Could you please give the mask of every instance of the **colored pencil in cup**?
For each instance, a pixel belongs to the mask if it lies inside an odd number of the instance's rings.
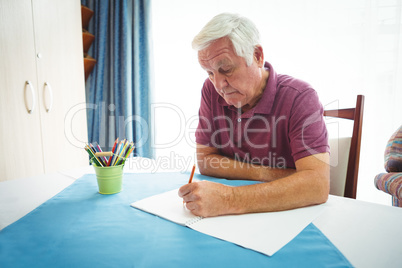
[[[104,163],[105,163],[105,166],[107,166],[108,159],[107,161],[106,157],[103,156],[102,158]],[[96,148],[99,150],[97,151],[102,153],[103,152],[100,146],[99,145],[98,143]]]
[[[126,141],[125,141],[123,146],[122,144],[122,147],[118,156],[114,164],[114,165],[118,165],[120,159],[125,151],[126,147],[127,147],[128,141]]]
[[[92,150],[94,155],[95,155],[96,151],[94,146],[90,143],[89,142],[89,146],[91,150]],[[102,166],[106,166],[106,165],[102,159],[103,158],[99,157],[97,158],[102,165]]]
[[[121,148],[123,141],[120,141],[119,144],[118,144],[113,156],[113,158],[110,166],[114,166],[116,162],[118,156],[121,150]]]
[[[107,161],[107,166],[110,166],[112,161],[114,152],[115,152],[116,146],[118,142],[119,138],[118,137],[115,141],[115,142],[112,148],[112,156],[110,156],[108,162]]]
[[[124,157],[121,161],[122,162],[120,163],[124,165],[125,163],[125,162],[129,156],[133,151],[135,148],[134,144],[132,141],[128,147],[128,149]]]
[[[92,150],[87,144],[85,147],[85,149],[88,153],[90,155],[91,159],[94,164],[94,165],[102,167],[103,166],[96,156],[95,155]]]

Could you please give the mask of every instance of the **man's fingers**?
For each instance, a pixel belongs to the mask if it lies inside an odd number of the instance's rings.
[[[178,194],[180,197],[184,197],[185,195],[189,194],[191,190],[190,189],[188,186],[189,185],[183,185],[183,186],[179,188],[178,193]]]
[[[194,191],[196,187],[196,183],[191,183],[189,184],[183,185],[183,186],[179,188],[178,195],[183,198],[185,198],[187,196],[191,196],[193,191]]]
[[[194,202],[189,201],[191,202],[186,202],[185,204],[187,209],[191,211],[195,209],[195,205]]]

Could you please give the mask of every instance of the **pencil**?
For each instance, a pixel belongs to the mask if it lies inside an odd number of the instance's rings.
[[[127,158],[131,153],[134,149],[135,147],[133,142],[131,142],[127,148],[127,150],[125,151],[127,151],[124,157],[124,158],[121,159],[119,164],[123,164],[123,166]]]
[[[123,141],[120,141],[118,144],[114,153],[113,156],[110,166],[114,166],[116,159],[117,158],[120,151],[121,146]]]
[[[196,165],[194,164],[192,169],[190,177],[188,183],[192,183],[192,181],[194,174]],[[183,207],[185,203],[185,202],[183,199]]]
[[[101,167],[103,166],[96,156],[95,155],[91,149],[87,144],[85,147],[85,149],[88,153],[90,155],[91,159],[96,166],[100,166]]]
[[[189,180],[189,182],[187,183],[191,183],[193,178],[196,166],[194,163],[192,170]]]
[[[89,143],[89,146],[95,156],[96,151],[95,147],[91,144],[93,143]],[[97,158],[102,165],[103,166],[105,166],[105,164],[102,159],[103,158],[99,157]]]
[[[106,167],[107,165],[107,161],[108,161],[104,155],[103,157],[103,161],[105,164]],[[97,146],[98,152],[102,152],[101,153],[103,152],[100,146],[99,145],[98,143]]]
[[[115,142],[112,149],[112,153],[114,153],[114,152],[116,148],[116,146],[118,142],[119,138],[118,137],[115,141]],[[108,166],[110,166],[112,161],[113,155],[113,154],[109,157],[109,159],[107,165]]]
[[[120,152],[116,159],[115,163],[112,165],[114,166],[118,164],[120,159],[125,151],[126,147],[127,147],[128,141],[124,140],[123,144],[122,144]]]

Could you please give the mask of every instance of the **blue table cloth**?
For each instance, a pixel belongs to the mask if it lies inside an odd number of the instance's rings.
[[[155,173],[153,174],[124,174],[122,192],[112,195],[102,195],[97,192],[97,184],[95,175],[89,174],[82,177],[58,194],[19,220],[0,231],[0,267],[260,267],[264,266],[283,267],[351,267],[351,265],[338,249],[311,223],[294,239],[271,257],[207,235],[160,218],[131,207],[130,203],[143,198],[177,188],[188,182],[189,173]],[[212,178],[196,174],[195,178],[216,181],[231,185],[241,185],[253,183],[246,181],[232,181]]]

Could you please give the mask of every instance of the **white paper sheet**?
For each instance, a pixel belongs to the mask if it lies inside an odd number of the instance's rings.
[[[161,194],[157,195],[132,203],[131,205],[136,208],[161,217],[181,225],[187,226],[195,230],[236,244],[262,253],[271,256],[295,237],[325,209],[325,204],[279,212],[259,213],[254,213],[239,215],[233,215],[205,218],[195,216],[183,207],[182,199],[178,195],[178,189]]]

